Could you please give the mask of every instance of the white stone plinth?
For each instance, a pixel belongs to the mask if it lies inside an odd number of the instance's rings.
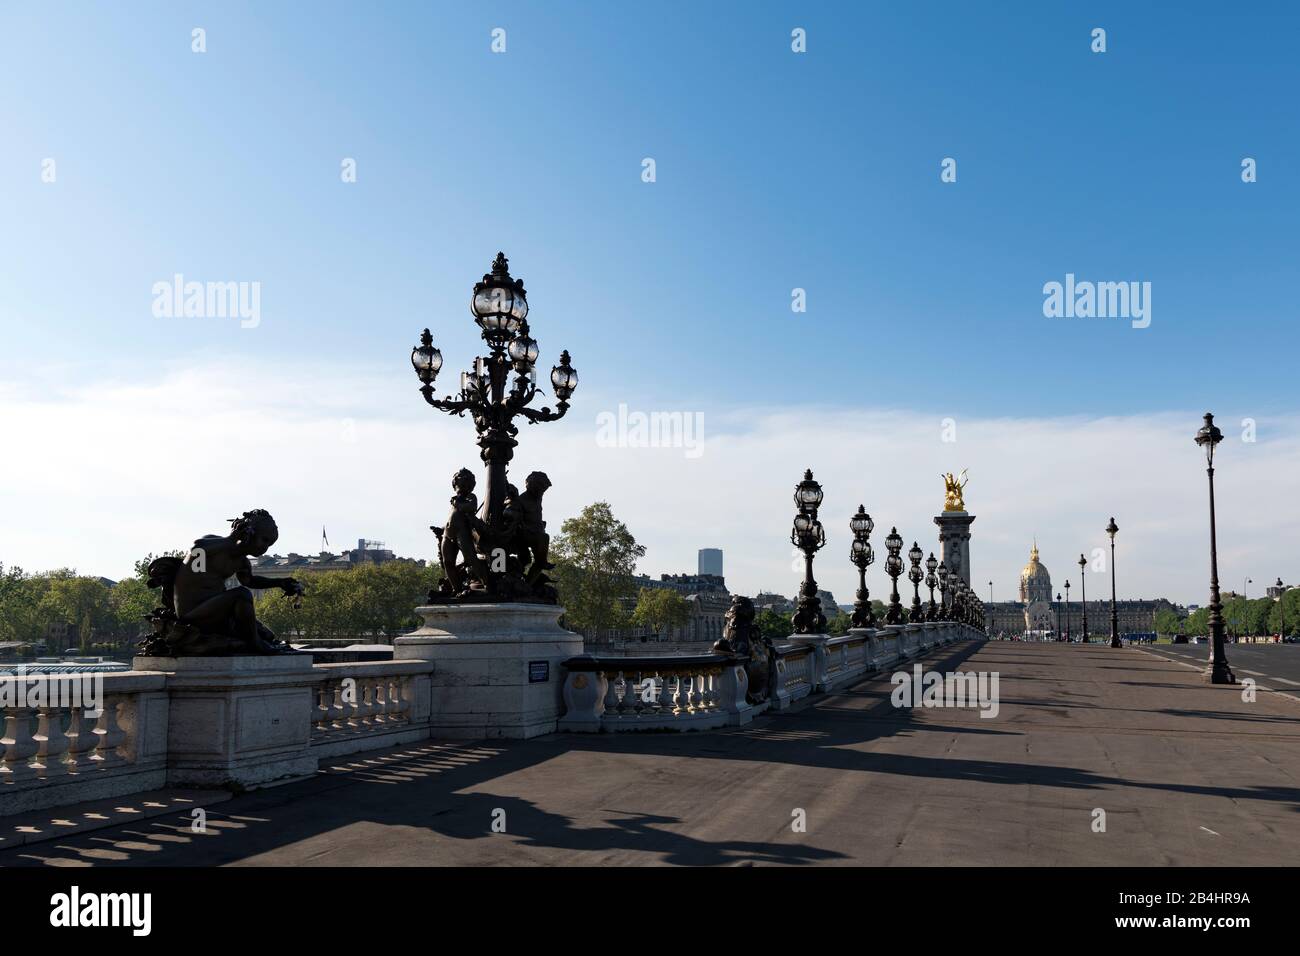
[[[132,669],[165,673],[169,704],[167,727],[167,785],[247,789],[299,779],[317,771],[317,757],[310,753],[309,747],[316,688],[322,677],[313,671],[311,655],[166,658],[162,657],[136,657]]]
[[[419,629],[394,641],[395,660],[425,660],[435,662],[431,685],[431,736],[468,739],[487,738],[528,738],[555,731],[562,711],[563,661],[583,654],[582,636],[563,630],[558,622],[564,608],[550,604],[425,605],[415,609],[425,622]]]

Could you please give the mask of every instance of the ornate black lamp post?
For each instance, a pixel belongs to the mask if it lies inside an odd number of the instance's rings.
[[[906,617],[902,607],[898,590],[898,577],[903,573],[903,560],[900,553],[903,541],[895,526],[886,538],[887,557],[885,563],[886,574],[891,578],[891,597],[885,620],[887,625],[900,625],[905,623]]]
[[[908,623],[923,623],[924,617],[919,592],[919,585],[923,578],[921,563],[924,553],[915,541],[907,554],[910,565],[908,572],[908,578],[914,585],[914,596],[908,616]]]
[[[1081,578],[1081,597],[1082,619],[1082,643],[1090,643],[1087,619],[1086,590],[1086,559],[1081,552],[1078,563],[1080,568]]]
[[[1211,653],[1206,675],[1207,681],[1217,684],[1236,684],[1235,677],[1227,661],[1224,644],[1224,627],[1217,569],[1217,544],[1215,514],[1213,457],[1215,448],[1223,439],[1222,432],[1214,424],[1212,414],[1207,412],[1204,417],[1204,423],[1195,436],[1195,442],[1206,451],[1209,491],[1211,580],[1210,585],[1211,597],[1208,614],[1208,621],[1211,638]]]
[[[924,618],[926,622],[935,622],[940,620],[940,610],[934,598],[934,592],[938,581],[936,574],[939,563],[931,551],[925,562],[926,572],[925,583],[929,590],[929,599]]]
[[[1056,631],[1057,635],[1056,640],[1059,642],[1062,638],[1062,627],[1061,606],[1062,596],[1059,591],[1056,596],[1056,620],[1057,626]]]
[[[515,417],[522,417],[530,423],[553,421],[563,417],[579,380],[566,350],[549,376],[557,402],[555,409],[529,407],[539,392],[534,383],[538,344],[529,334],[526,292],[522,280],[510,277],[506,256],[498,252],[490,273],[475,285],[470,307],[489,354],[475,358],[471,370],[461,373],[459,395],[434,398],[434,382],[444,362],[441,352],[435,347],[428,328],[411,354],[411,363],[422,384],[420,390],[426,402],[435,409],[459,416],[468,413],[474,422],[487,475],[484,506],[478,509],[472,474],[465,471],[456,476],[453,514],[445,530],[440,552],[447,575],[463,586],[468,571],[470,589],[491,597],[543,598],[540,574],[548,567],[540,526],[540,495],[550,483],[540,472],[533,498],[515,510],[537,512],[532,522],[507,520],[508,466],[517,443]],[[489,569],[481,558],[467,552],[476,549],[486,555],[490,547],[534,557],[526,583],[518,567],[512,572]],[[464,555],[464,565],[446,567],[458,552]],[[520,533],[531,538],[525,544]]]
[[[869,598],[869,592],[865,582],[865,571],[874,561],[874,552],[869,542],[869,536],[874,527],[874,523],[870,515],[865,512],[864,506],[860,505],[857,514],[850,519],[850,527],[853,534],[850,557],[851,562],[857,567],[859,574],[859,587],[856,593],[851,623],[854,628],[869,628],[875,626],[875,620]]]
[[[949,588],[949,572],[945,563],[939,562],[936,575],[940,592],[940,606],[937,619],[943,621],[951,621],[952,617],[948,594]]]
[[[821,608],[817,584],[813,576],[813,559],[816,552],[825,545],[824,530],[818,518],[818,509],[823,499],[823,491],[810,469],[805,472],[804,479],[795,487],[794,500],[798,510],[794,519],[791,540],[794,545],[805,553],[805,576],[800,588],[797,607],[791,619],[796,634],[815,634],[823,632],[827,622]]]
[[[1111,565],[1112,593],[1110,621],[1110,647],[1115,648],[1121,648],[1122,644],[1120,639],[1118,625],[1115,574],[1115,536],[1119,530],[1112,515],[1105,530],[1109,537],[1112,555]]]
[[[420,345],[412,351],[411,361],[422,384],[421,392],[431,407],[459,416],[469,413],[475,422],[482,459],[488,465],[485,520],[490,528],[499,528],[505,499],[507,467],[517,443],[514,418],[521,415],[531,423],[556,420],[564,416],[578,380],[567,350],[561,353],[560,363],[551,370],[551,382],[557,401],[556,409],[528,407],[536,395],[541,394],[533,382],[538,345],[530,336],[527,322],[528,306],[523,281],[509,276],[507,258],[499,252],[488,275],[475,285],[470,307],[490,354],[476,358],[472,370],[461,374],[459,396],[435,400],[433,383],[443,363],[441,352],[434,347],[429,329],[423,331]],[[508,380],[512,369],[517,374],[512,384]]]
[[[1065,594],[1065,642],[1071,642],[1070,629],[1070,609],[1069,592],[1071,585],[1068,579],[1064,582]]]

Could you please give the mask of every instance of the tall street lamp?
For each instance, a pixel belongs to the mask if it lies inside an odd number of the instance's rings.
[[[1082,643],[1090,643],[1089,638],[1089,631],[1087,621],[1086,588],[1086,559],[1081,552],[1078,563],[1080,568],[1081,580],[1082,632],[1083,630]]]
[[[905,614],[902,607],[898,590],[898,577],[903,573],[903,560],[900,554],[903,542],[895,526],[885,540],[887,555],[885,566],[886,573],[891,579],[891,596],[885,620],[887,625],[900,625],[905,623]]]
[[[1278,591],[1279,621],[1279,640],[1284,642],[1286,634],[1285,627],[1285,611],[1284,607],[1285,587],[1280,576],[1276,582],[1276,587]]]
[[[453,523],[449,521],[440,551],[447,576],[485,596],[515,598],[540,597],[523,593],[540,582],[537,573],[548,567],[539,539],[532,541],[535,567],[525,583],[517,570],[487,569],[485,561],[467,550],[514,552],[524,546],[519,539],[519,523],[507,515],[508,467],[517,443],[516,416],[534,424],[562,419],[579,380],[566,350],[549,376],[557,403],[555,409],[529,407],[539,393],[534,366],[539,354],[537,342],[529,335],[527,298],[522,280],[510,277],[507,258],[499,251],[489,272],[474,287],[470,308],[489,353],[475,359],[470,371],[461,373],[459,395],[434,398],[434,384],[444,359],[426,327],[411,354],[412,366],[422,384],[420,391],[430,407],[460,417],[469,414],[475,425],[481,458],[487,467],[486,499],[481,510],[473,493],[474,475],[462,471],[452,482],[457,492]],[[465,564],[446,567],[448,555],[454,563],[456,553],[464,554]],[[538,517],[540,521],[540,492],[536,492]],[[467,597],[468,589],[455,597]]]
[[[810,469],[805,472],[804,479],[795,487],[794,500],[798,510],[794,519],[791,540],[794,545],[805,553],[805,576],[800,588],[797,608],[791,618],[795,634],[817,634],[823,632],[827,622],[821,608],[817,584],[813,576],[813,560],[815,553],[826,544],[824,530],[818,518],[818,509],[823,499],[823,491]]]
[[[949,590],[949,572],[946,564],[940,561],[936,574],[940,595],[938,620],[947,621],[952,620],[948,594]]]
[[[940,610],[934,598],[934,593],[938,580],[936,574],[939,563],[931,551],[925,562],[926,572],[925,583],[929,590],[929,600],[924,619],[928,622],[935,622],[940,620]]]
[[[1071,585],[1068,579],[1064,582],[1065,594],[1065,642],[1071,642],[1070,631],[1070,609],[1069,592]]]
[[[914,595],[908,617],[908,623],[923,623],[924,617],[919,592],[919,585],[923,578],[921,563],[924,553],[915,540],[908,553],[910,567],[908,571],[908,578],[914,585]]]
[[[1112,555],[1111,565],[1112,593],[1110,620],[1110,647],[1115,648],[1121,648],[1122,644],[1120,640],[1118,625],[1115,576],[1115,537],[1119,529],[1112,515],[1105,530],[1109,537]]]
[[[874,523],[870,515],[865,512],[864,506],[860,505],[857,514],[850,519],[850,527],[853,534],[850,557],[852,563],[857,567],[859,574],[859,587],[856,594],[851,626],[858,628],[870,628],[875,626],[875,620],[869,597],[869,592],[865,582],[865,571],[874,561],[874,552],[869,542],[869,536],[874,527]]]
[[[1061,616],[1061,606],[1062,596],[1059,591],[1056,596],[1056,639],[1059,643],[1062,633]]]
[[[1207,412],[1204,417],[1204,423],[1195,436],[1196,443],[1204,449],[1206,454],[1209,491],[1210,533],[1211,596],[1208,614],[1208,621],[1211,638],[1211,651],[1209,663],[1205,675],[1208,681],[1215,684],[1236,684],[1235,676],[1229,666],[1226,656],[1224,642],[1224,627],[1217,569],[1217,546],[1214,491],[1214,473],[1213,460],[1215,448],[1223,439],[1222,431],[1214,425],[1212,413]]]

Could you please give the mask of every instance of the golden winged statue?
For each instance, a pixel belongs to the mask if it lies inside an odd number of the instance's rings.
[[[959,477],[955,477],[950,471],[942,476],[945,484],[945,499],[944,512],[965,512],[963,494],[964,487],[968,483],[967,470],[963,469]]]

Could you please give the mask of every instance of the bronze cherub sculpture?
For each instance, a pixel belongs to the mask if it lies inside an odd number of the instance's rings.
[[[162,605],[146,617],[153,624],[153,633],[140,643],[139,655],[168,657],[291,654],[295,652],[256,618],[252,589],[279,588],[296,599],[303,595],[303,587],[295,578],[269,578],[253,575],[249,556],[263,556],[278,538],[278,529],[272,516],[264,509],[254,509],[231,521],[232,531],[227,535],[208,535],[197,539],[186,557],[165,557],[154,560],[148,568],[148,586],[161,589]],[[227,582],[233,576],[240,586],[227,588]]]

